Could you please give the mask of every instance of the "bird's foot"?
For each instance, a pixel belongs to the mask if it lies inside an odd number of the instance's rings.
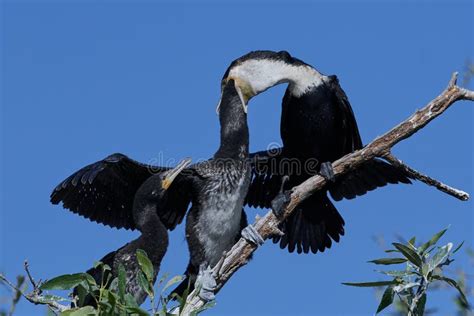
[[[282,177],[280,189],[278,194],[271,202],[271,207],[274,214],[277,218],[280,218],[283,212],[283,211],[289,202],[290,200],[290,192],[288,191],[284,191],[284,187],[286,182],[289,180],[289,176],[285,175]]]
[[[216,279],[214,278],[211,267],[207,265],[201,265],[199,271],[196,281],[196,288],[200,288],[198,296],[202,299],[206,301],[211,301],[215,299],[215,292],[217,285]]]
[[[291,196],[290,191],[283,191],[285,192],[280,192],[271,202],[271,208],[274,214],[279,219],[282,215],[284,210],[290,201],[291,200]]]
[[[323,162],[325,163],[321,163],[320,170],[320,175],[324,177],[327,181],[334,182],[336,181],[335,176],[333,168],[331,162]]]
[[[250,225],[246,226],[241,232],[241,236],[247,241],[257,246],[261,246],[264,242],[263,238],[251,223]]]

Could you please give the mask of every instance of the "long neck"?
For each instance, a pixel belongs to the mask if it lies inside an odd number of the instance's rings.
[[[289,64],[281,61],[263,62],[261,61],[259,73],[263,73],[266,75],[260,79],[262,81],[254,83],[258,90],[260,85],[260,89],[264,89],[283,83],[289,83],[288,90],[294,97],[299,97],[313,88],[322,84],[326,77],[310,66],[305,64]]]
[[[221,127],[220,134],[220,146],[217,152],[215,153],[214,158],[227,158],[243,160],[247,158],[249,153],[249,134],[247,122],[247,116],[242,107],[239,100],[239,103],[231,106],[222,106],[219,114]]]
[[[282,69],[281,76],[285,78],[289,83],[288,89],[293,96],[298,97],[302,95],[314,87],[318,86],[323,83],[324,77],[318,71],[313,68],[309,66],[293,66]]]
[[[160,264],[168,246],[169,241],[168,238],[168,233],[166,228],[159,218],[156,211],[151,212],[151,209],[145,213],[140,225],[139,230],[141,231],[141,235],[136,241],[136,247],[141,249],[145,251],[155,267]]]

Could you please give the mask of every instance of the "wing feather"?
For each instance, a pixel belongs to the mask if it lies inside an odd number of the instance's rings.
[[[131,159],[121,153],[117,153],[107,157],[104,159],[86,166],[74,173],[59,184],[53,191],[50,197],[51,203],[58,204],[62,202],[63,207],[71,211],[92,221],[116,228],[135,229],[132,214],[133,200],[136,192],[142,183],[155,173],[164,171],[170,169],[165,167],[157,167],[141,163]]]

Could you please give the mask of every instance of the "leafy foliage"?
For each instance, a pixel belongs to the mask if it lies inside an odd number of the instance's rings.
[[[397,253],[397,258],[382,258],[370,261],[368,262],[378,265],[394,265],[405,264],[404,268],[400,270],[377,271],[385,275],[393,277],[393,279],[388,281],[365,282],[359,283],[342,283],[346,285],[360,287],[379,287],[386,286],[376,312],[378,314],[393,303],[396,295],[404,306],[409,316],[421,316],[425,314],[425,310],[428,294],[428,289],[432,284],[441,282],[457,290],[458,292],[457,300],[459,305],[463,306],[467,309],[470,309],[470,305],[463,290],[463,287],[454,280],[448,277],[443,274],[443,268],[450,265],[454,260],[449,257],[457,252],[463,244],[461,244],[453,250],[452,242],[442,246],[437,246],[438,242],[448,229],[444,229],[436,234],[428,241],[417,247],[415,245],[416,238],[414,237],[406,243],[393,243],[394,249],[385,250],[388,253]]]
[[[185,306],[189,288],[182,297],[166,295],[167,290],[175,284],[183,280],[185,276],[175,276],[164,284],[168,276],[163,277],[158,283],[158,287],[164,286],[157,296],[154,286],[154,268],[146,253],[140,249],[135,253],[140,269],[137,279],[140,286],[149,296],[151,308],[147,309],[141,308],[131,294],[126,292],[126,269],[120,264],[116,278],[112,278],[111,267],[101,262],[95,263],[94,268],[100,268],[102,272],[102,279],[100,283],[87,273],[66,274],[56,277],[41,284],[34,290],[35,298],[35,303],[48,305],[51,310],[64,316],[107,315],[117,315],[160,316],[177,315]],[[45,291],[69,291],[73,289],[75,291],[67,297],[49,294]],[[21,296],[32,297],[22,290],[15,294],[11,312]],[[195,312],[195,315],[213,306],[212,301],[200,310]],[[24,278],[18,280],[17,288],[21,287],[24,282]],[[96,306],[84,306],[86,300]],[[11,315],[6,311],[2,311],[2,315]],[[62,305],[61,302],[68,302],[70,306]],[[65,309],[61,313],[57,306]],[[168,306],[172,303],[177,306]],[[172,299],[178,301],[177,305]]]

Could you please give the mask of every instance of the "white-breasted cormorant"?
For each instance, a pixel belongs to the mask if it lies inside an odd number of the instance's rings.
[[[190,255],[190,261],[186,273],[189,279],[182,282],[173,292],[181,295],[190,283],[192,289],[200,269],[214,266],[221,257],[223,253],[231,248],[240,237],[241,232],[247,225],[247,221],[243,206],[250,182],[251,174],[251,168],[248,160],[249,148],[249,136],[246,111],[239,95],[239,88],[231,79],[224,87],[219,113],[220,127],[220,147],[214,155],[213,159],[191,166],[195,173],[193,187],[194,194],[192,206],[187,216],[186,225],[186,234]]]
[[[106,270],[104,276],[101,265],[86,271],[96,280],[97,284],[110,280],[118,276],[120,264],[124,266],[126,274],[126,280],[125,291],[133,296],[138,304],[142,304],[147,296],[146,292],[142,288],[138,280],[138,274],[141,270],[136,257],[136,253],[138,249],[145,251],[152,264],[154,269],[153,282],[155,281],[159,271],[162,259],[166,252],[168,245],[168,233],[167,229],[160,219],[159,214],[165,213],[161,211],[166,205],[168,197],[168,190],[176,177],[190,164],[191,159],[184,159],[175,168],[159,173],[148,178],[138,189],[134,198],[132,215],[135,226],[141,233],[140,237],[132,241],[115,251],[109,253],[99,261],[110,266],[111,270]],[[84,301],[79,303],[80,306],[91,305],[95,307],[97,303],[90,295],[85,297]]]
[[[357,124],[350,104],[346,95],[340,86],[336,76],[325,76],[309,65],[285,52],[256,51],[245,55],[231,63],[222,80],[223,85],[231,79],[239,83],[245,101],[275,85],[282,83],[289,83],[283,99],[280,131],[283,144],[282,148],[250,154],[253,159],[253,177],[246,203],[252,206],[269,208],[282,185],[287,189],[299,184],[311,176],[320,173],[332,181],[328,188],[334,200],[351,199],[388,183],[410,183],[409,176],[378,158],[362,165],[356,170],[336,180],[332,177],[332,168],[330,163],[345,155],[363,147]],[[323,251],[331,246],[331,239],[337,242],[344,233],[344,221],[324,191],[320,191],[303,201],[281,227],[286,234],[282,237],[274,237],[274,243],[279,241],[282,249],[287,247],[290,253],[296,249],[298,253]],[[282,179],[286,174],[290,179],[285,184]]]
[[[173,187],[168,190],[168,197],[165,205],[158,210],[158,214],[166,228],[171,229],[181,222],[191,201],[192,205],[187,218],[186,233],[190,254],[190,261],[186,273],[188,278],[174,291],[179,294],[186,288],[189,280],[192,288],[200,268],[215,265],[224,252],[230,249],[240,236],[242,229],[247,226],[247,220],[242,207],[250,184],[251,170],[248,159],[249,137],[246,112],[238,84],[229,79],[223,91],[219,115],[221,128],[220,135],[220,146],[212,159],[189,166],[175,179]],[[51,196],[51,203],[56,204],[63,202],[64,207],[93,221],[119,228],[134,229],[138,227],[130,212],[133,199],[139,187],[155,172],[162,172],[169,169],[139,163],[121,154],[114,154],[99,162],[86,166],[69,177],[56,187]],[[256,243],[251,232],[244,237]]]

